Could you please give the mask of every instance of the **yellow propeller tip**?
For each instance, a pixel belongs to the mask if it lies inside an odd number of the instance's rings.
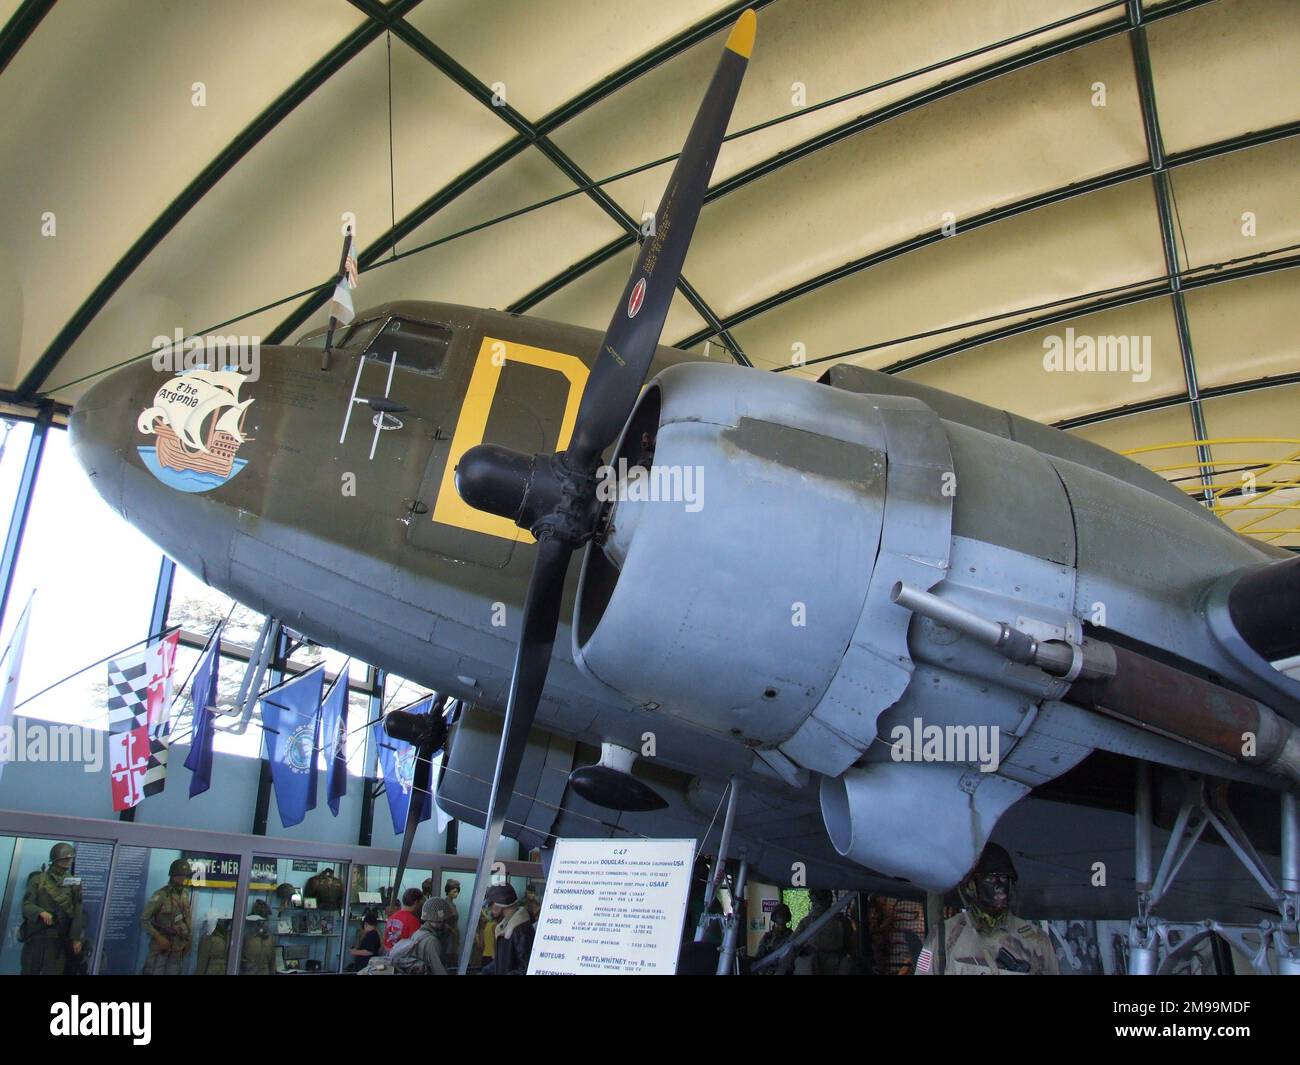
[[[727,48],[747,59],[751,56],[756,34],[756,13],[751,9],[742,13],[733,28],[726,43]]]

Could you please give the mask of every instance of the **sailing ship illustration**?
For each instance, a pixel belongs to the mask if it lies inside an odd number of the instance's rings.
[[[253,399],[239,400],[239,391],[246,378],[242,374],[229,370],[209,370],[199,368],[171,378],[158,389],[152,406],[141,412],[136,426],[141,433],[155,436],[157,463],[162,468],[213,475],[224,480],[231,475],[239,448],[247,439],[242,430],[245,415]]]

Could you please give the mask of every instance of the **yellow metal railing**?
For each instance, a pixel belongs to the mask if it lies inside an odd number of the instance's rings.
[[[1162,475],[1185,471],[1188,481],[1175,485],[1190,495],[1198,496],[1220,518],[1236,517],[1247,511],[1259,512],[1243,523],[1234,521],[1230,526],[1237,532],[1268,542],[1274,542],[1284,536],[1300,534],[1300,528],[1258,528],[1259,523],[1291,511],[1300,511],[1300,500],[1293,496],[1268,499],[1300,488],[1296,470],[1286,474],[1277,472],[1288,466],[1300,466],[1300,439],[1269,437],[1231,437],[1200,440],[1179,441],[1124,450],[1121,454],[1131,458],[1179,449],[1236,445],[1281,445],[1288,449],[1283,455],[1222,458],[1149,466],[1153,471]],[[1214,479],[1227,467],[1241,469],[1243,481],[1219,483]]]

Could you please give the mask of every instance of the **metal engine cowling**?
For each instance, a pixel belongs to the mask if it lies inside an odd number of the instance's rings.
[[[604,535],[585,552],[573,627],[575,659],[590,675],[630,700],[764,750],[777,749],[806,768],[838,775],[874,740],[876,715],[899,697],[911,674],[906,642],[907,613],[888,605],[883,627],[868,599],[882,551],[890,416],[938,421],[917,401],[862,396],[731,367],[692,363],[667,370],[648,385],[615,452],[611,467],[649,465],[651,473],[638,490],[625,486],[611,506]],[[944,554],[923,584],[940,579],[948,538],[946,513],[933,529]],[[937,499],[942,462],[926,470],[926,498]],[[863,685],[862,655],[877,662],[875,690]],[[924,555],[925,535],[910,546]]]

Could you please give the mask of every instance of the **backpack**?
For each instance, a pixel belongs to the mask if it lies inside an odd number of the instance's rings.
[[[429,971],[416,947],[425,940],[432,937],[432,933],[424,928],[420,928],[410,937],[397,943],[387,956],[372,958],[357,975],[428,975]]]
[[[17,942],[24,943],[35,934],[40,926],[39,918],[30,920],[23,916],[15,935]],[[42,871],[38,870],[29,874],[27,881],[27,888],[31,888],[33,882],[41,875]]]

